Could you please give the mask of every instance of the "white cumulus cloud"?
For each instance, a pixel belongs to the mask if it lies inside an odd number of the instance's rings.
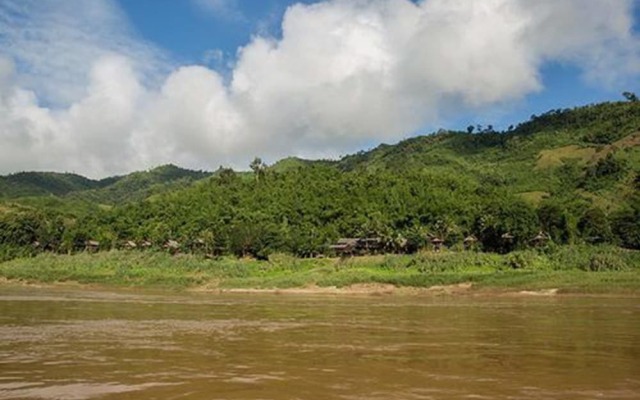
[[[134,37],[122,13],[111,0],[27,1],[5,0],[0,6],[0,173],[29,169],[71,170],[92,176],[126,172],[168,162],[196,168],[216,168],[219,164],[246,165],[255,154],[270,159],[291,155],[312,156],[335,156],[379,140],[396,140],[438,120],[442,113],[506,103],[543,89],[540,70],[549,61],[579,66],[586,79],[597,84],[615,85],[640,76],[640,44],[633,30],[633,0],[428,0],[416,3],[406,0],[329,0],[307,5],[291,5],[282,18],[282,38],[257,35],[238,52],[228,81],[215,70],[201,66],[169,67],[162,51]]]

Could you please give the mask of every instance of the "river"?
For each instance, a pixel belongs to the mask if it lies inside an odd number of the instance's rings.
[[[640,298],[442,296],[392,296],[237,294],[198,294],[122,291],[118,292],[0,286],[0,399],[343,399],[347,400],[370,399],[640,399]]]

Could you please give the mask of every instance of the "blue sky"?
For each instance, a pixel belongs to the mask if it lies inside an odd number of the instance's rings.
[[[491,124],[500,130],[553,108],[563,108],[603,101],[622,100],[622,91],[640,92],[640,4],[635,0],[331,0],[316,1],[255,0],[4,0],[0,1],[0,140],[0,174],[26,170],[67,170],[98,177],[172,163],[192,168],[214,169],[221,165],[243,168],[257,155],[271,163],[283,157],[331,158],[438,129],[463,129],[470,124]]]

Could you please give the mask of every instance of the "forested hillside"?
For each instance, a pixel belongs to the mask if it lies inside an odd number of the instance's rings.
[[[553,110],[500,133],[489,126],[471,126],[464,132],[442,131],[351,155],[337,161],[311,161],[289,158],[268,167],[256,158],[248,174],[222,168],[212,175],[169,167],[96,182],[75,176],[49,174],[23,175],[59,178],[52,183],[30,179],[20,190],[7,184],[22,174],[7,176],[0,181],[0,198],[8,199],[0,209],[0,244],[4,258],[42,250],[69,252],[84,250],[86,240],[98,241],[100,249],[119,247],[128,241],[148,241],[158,248],[171,239],[184,251],[264,257],[276,251],[302,256],[332,253],[328,246],[340,237],[379,237],[387,251],[411,252],[429,244],[429,239],[441,238],[447,247],[462,247],[462,239],[474,235],[479,250],[504,252],[532,246],[532,238],[542,231],[555,244],[588,243],[609,243],[635,249],[640,249],[640,101],[596,104],[569,110]],[[46,195],[49,200],[21,199],[15,197]]]
[[[6,176],[0,177],[0,199],[7,199],[31,196],[41,196],[50,195],[63,196],[71,192],[99,188],[102,184],[98,181],[94,181],[76,174],[47,172],[22,172]]]
[[[0,178],[0,200],[9,200],[20,203],[24,202],[33,203],[35,199],[24,199],[30,197],[53,196],[70,200],[83,200],[107,205],[136,200],[142,200],[153,194],[183,187],[197,180],[204,178],[212,174],[201,171],[194,171],[180,168],[174,165],[164,165],[148,171],[136,172],[123,176],[116,176],[98,180],[92,180],[76,174],[48,172],[23,172],[10,175]]]

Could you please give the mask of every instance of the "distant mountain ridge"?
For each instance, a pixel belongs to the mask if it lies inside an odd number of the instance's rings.
[[[147,171],[135,172],[121,176],[115,176],[97,180],[90,179],[76,174],[68,173],[44,172],[22,172],[0,177],[0,199],[8,200],[24,197],[55,196],[78,200],[89,200],[108,204],[126,201],[142,200],[150,195],[185,186],[190,183],[211,176],[210,172],[190,170],[178,167],[172,164],[166,164]]]

